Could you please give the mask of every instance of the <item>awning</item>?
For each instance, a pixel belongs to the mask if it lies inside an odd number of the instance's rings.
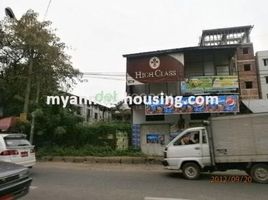
[[[260,99],[249,99],[245,100],[242,100],[243,104],[253,113],[264,113],[268,112],[268,100]]]
[[[16,124],[16,117],[8,117],[6,118],[0,119],[0,131],[6,131],[10,128]]]

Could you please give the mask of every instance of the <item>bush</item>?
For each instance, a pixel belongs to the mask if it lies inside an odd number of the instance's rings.
[[[84,146],[79,148],[71,147],[61,147],[57,146],[48,148],[48,147],[39,148],[37,152],[37,157],[50,156],[98,156],[102,157],[107,156],[144,156],[144,154],[142,154],[140,150],[131,149],[127,150],[115,150],[108,146],[103,146],[105,147],[96,146],[86,145]]]
[[[74,115],[70,112],[61,108],[55,107],[49,107],[43,110],[43,114],[37,117],[35,133],[34,140],[34,144],[38,147],[45,147],[50,148],[54,146],[62,147],[63,148],[67,147],[80,148],[87,145],[100,147],[107,146],[111,148],[111,149],[115,149],[116,145],[116,132],[118,131],[127,132],[130,137],[131,129],[131,125],[128,123],[102,122],[100,122],[93,124],[84,123],[80,118]]]

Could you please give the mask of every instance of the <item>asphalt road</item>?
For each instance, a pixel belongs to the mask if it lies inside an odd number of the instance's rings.
[[[33,182],[29,194],[22,200],[114,200],[175,200],[179,199],[196,200],[268,200],[268,185],[252,183],[234,182],[229,181],[224,183],[211,183],[212,176],[207,174],[203,175],[200,180],[192,181],[182,179],[181,174],[164,170],[162,166],[154,165],[138,165],[102,164],[84,164],[64,163],[46,162],[44,163],[38,163],[32,170]],[[217,173],[218,177],[228,174],[223,174]],[[234,175],[234,172],[229,172],[228,175]]]

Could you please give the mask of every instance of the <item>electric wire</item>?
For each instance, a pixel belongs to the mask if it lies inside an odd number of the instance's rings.
[[[47,17],[48,11],[50,7],[51,3],[52,0],[49,0],[49,2],[44,15],[43,21],[45,21],[46,17]]]

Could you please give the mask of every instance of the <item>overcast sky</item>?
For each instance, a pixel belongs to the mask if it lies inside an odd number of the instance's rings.
[[[254,25],[251,35],[251,39],[254,44],[255,51],[268,50],[268,0],[262,0],[160,0],[98,0],[94,1],[88,0],[52,0],[45,19],[53,22],[52,27],[57,29],[56,34],[71,48],[67,51],[72,57],[72,61],[75,68],[79,68],[83,72],[125,72],[126,66],[126,60],[121,56],[124,54],[183,47],[198,45],[199,37],[203,29],[209,29],[249,25]],[[89,78],[87,83],[82,83],[74,89],[73,93],[83,96],[93,96],[102,91],[105,93],[116,91],[120,97],[124,97],[125,87],[125,80],[105,80],[93,78]],[[18,19],[29,9],[32,9],[40,14],[40,20],[44,19],[49,0],[0,0],[0,18],[4,19],[4,8],[10,6]]]

